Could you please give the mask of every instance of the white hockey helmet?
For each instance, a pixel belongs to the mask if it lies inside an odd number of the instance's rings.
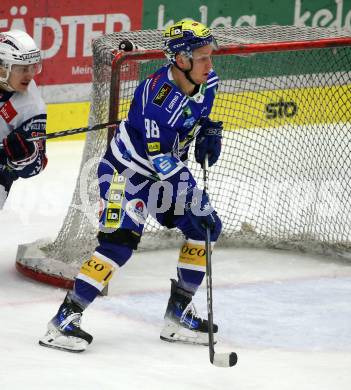
[[[6,85],[13,65],[20,65],[25,66],[30,65],[34,65],[36,74],[40,73],[41,69],[41,53],[31,36],[25,32],[20,30],[12,30],[0,33],[0,68],[5,69],[5,75],[0,75],[0,81]]]

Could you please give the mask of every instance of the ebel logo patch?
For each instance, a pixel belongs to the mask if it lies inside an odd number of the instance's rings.
[[[9,123],[14,119],[17,114],[17,112],[13,106],[10,101],[7,101],[0,109],[0,117],[2,117],[5,121],[5,122]]]
[[[153,100],[153,103],[161,107],[167,97],[171,91],[172,89],[171,85],[167,84],[169,83],[164,83]]]

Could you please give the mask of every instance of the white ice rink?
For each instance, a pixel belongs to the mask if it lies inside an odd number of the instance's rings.
[[[65,291],[34,282],[18,274],[14,267],[17,245],[45,237],[55,237],[70,201],[80,160],[81,142],[48,144],[49,164],[45,172],[30,180],[16,181],[4,210],[0,214],[1,237],[0,256],[0,390],[61,389],[110,390],[115,389],[132,390],[136,389],[245,390],[350,390],[351,383],[351,264],[286,252],[239,249],[216,249],[213,256],[214,316],[220,328],[216,352],[236,351],[239,356],[238,365],[232,368],[216,368],[209,363],[207,347],[168,344],[159,340],[159,333],[169,294],[170,278],[176,275],[177,250],[142,253],[136,253],[130,262],[116,274],[110,285],[108,297],[98,298],[83,315],[83,328],[94,336],[94,341],[85,353],[73,354],[40,347],[37,341],[45,331],[47,321],[53,316],[64,297]],[[204,287],[194,299],[201,314],[206,315],[205,292]]]

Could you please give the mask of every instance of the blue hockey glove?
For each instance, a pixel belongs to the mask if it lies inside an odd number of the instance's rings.
[[[26,159],[30,157],[34,154],[35,150],[35,144],[31,141],[26,141],[26,134],[21,131],[12,131],[3,141],[3,145],[4,151],[9,160],[15,162],[20,161]]]
[[[195,144],[195,158],[197,162],[203,165],[205,159],[206,153],[208,156],[208,161],[209,167],[216,163],[220,155],[221,151],[221,142],[222,138],[223,122],[220,121],[216,122],[206,119],[200,130],[199,134],[197,136]]]
[[[211,241],[216,241],[220,233],[222,228],[222,224],[219,217],[214,209],[210,204],[208,196],[205,192],[196,187],[186,196],[188,200],[185,206],[185,213],[190,220],[193,226],[203,239],[206,239],[206,234],[207,228],[210,228],[211,236]]]

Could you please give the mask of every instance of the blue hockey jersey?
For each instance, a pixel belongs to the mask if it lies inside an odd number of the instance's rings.
[[[210,72],[206,83],[200,85],[195,94],[191,97],[184,94],[173,81],[170,65],[166,65],[150,76],[136,88],[127,119],[120,124],[111,143],[111,148],[115,158],[126,166],[143,175],[161,180],[166,180],[185,167],[190,145],[198,133],[201,127],[201,121],[208,117],[211,111],[218,86],[218,77],[214,71]]]

